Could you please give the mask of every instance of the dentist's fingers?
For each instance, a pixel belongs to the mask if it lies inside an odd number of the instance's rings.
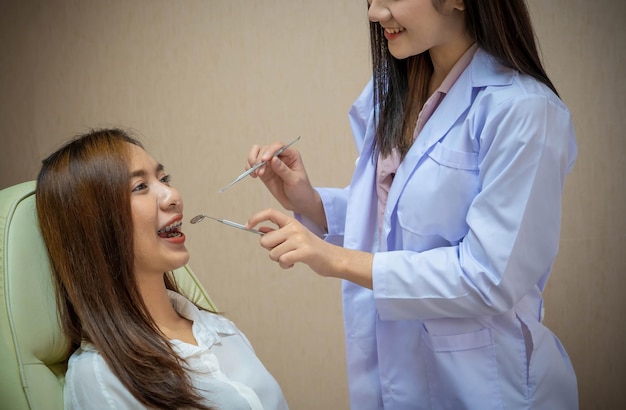
[[[277,141],[266,146],[254,145],[248,153],[246,169],[248,169],[260,162],[269,161],[276,152],[277,151],[282,148],[285,144],[279,141]],[[262,175],[266,172],[267,165],[263,165],[250,175],[255,178]]]
[[[279,177],[282,184],[291,185],[295,185],[300,177],[290,166],[283,161],[285,158],[276,157],[271,159],[269,163],[265,166],[269,166],[272,171]],[[263,171],[267,173],[267,170]]]
[[[304,263],[320,276],[327,277],[333,277],[348,280],[371,290],[373,285],[372,276],[373,254],[365,252],[347,249],[329,243],[314,234],[297,220],[274,209],[266,209],[255,214],[249,219],[246,228],[251,228],[262,222],[270,222],[277,225],[278,229],[272,229],[268,227],[259,227],[267,233],[260,238],[260,245],[269,251],[269,256],[271,260],[278,262],[281,267],[285,269],[293,267],[297,263]]]
[[[251,147],[249,151],[246,159],[245,170],[247,170],[251,168],[254,164],[258,162],[257,159],[260,155],[260,151],[264,148],[261,146],[256,144]],[[256,171],[249,175],[254,178],[256,178]]]
[[[252,215],[248,220],[246,226],[247,229],[250,229],[263,222],[270,222],[278,226],[279,229],[286,225],[292,218],[272,208],[269,208],[258,212]]]
[[[271,260],[278,262],[281,267],[285,269],[293,267],[295,263],[301,261],[298,259],[300,254],[299,250],[304,242],[307,234],[308,230],[296,220],[274,209],[267,209],[257,213],[250,218],[247,225],[251,227],[263,222],[271,222],[279,227],[275,231],[268,227],[261,227],[258,229],[263,230],[267,229],[267,233],[260,239],[260,245],[264,248],[269,251],[269,256]]]

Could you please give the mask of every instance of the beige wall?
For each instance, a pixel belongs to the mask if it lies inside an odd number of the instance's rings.
[[[35,177],[40,159],[72,135],[92,127],[119,126],[136,128],[151,153],[166,165],[185,200],[187,217],[203,212],[243,222],[254,211],[276,204],[256,180],[248,179],[220,195],[215,191],[242,170],[249,145],[303,136],[298,144],[315,185],[347,185],[356,155],[345,113],[370,75],[365,1],[211,0],[1,0],[0,7],[0,188]],[[626,312],[621,294],[626,288],[625,194],[626,152],[624,140],[626,90],[618,68],[626,66],[623,22],[626,18],[625,3],[612,1],[531,0],[531,7],[548,71],[574,115],[580,150],[579,161],[566,186],[561,251],[546,292],[547,322],[562,340],[578,372],[582,409],[621,408],[626,404],[623,318]],[[203,225],[186,226],[192,266],[217,303],[248,335],[263,361],[280,382],[293,409],[347,409],[339,281],[318,278],[301,265],[286,271],[271,263],[254,236],[206,221]]]

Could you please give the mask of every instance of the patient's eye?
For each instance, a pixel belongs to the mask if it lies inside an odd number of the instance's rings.
[[[132,192],[137,192],[147,188],[147,186],[146,184],[142,182],[133,187]]]
[[[171,175],[167,174],[168,175],[165,175],[160,178],[160,182],[164,184],[169,186],[171,181]]]

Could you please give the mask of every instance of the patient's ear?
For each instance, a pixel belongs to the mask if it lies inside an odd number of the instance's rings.
[[[455,10],[464,11],[465,9],[465,1],[463,0],[444,0],[443,8],[444,12],[444,14],[446,14]]]

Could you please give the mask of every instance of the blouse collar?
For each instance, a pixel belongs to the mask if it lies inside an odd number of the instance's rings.
[[[196,352],[205,350],[220,342],[223,337],[237,334],[238,330],[232,322],[224,317],[207,311],[202,311],[188,299],[182,295],[168,289],[168,295],[173,308],[183,317],[193,322],[192,331],[198,345],[197,346],[174,339],[169,341],[182,357],[188,356]],[[91,343],[84,340],[80,343],[82,351],[97,351],[97,348]]]
[[[220,342],[223,337],[237,334],[237,330],[234,324],[229,320],[222,316],[206,311],[202,311],[189,300],[180,294],[168,289],[168,294],[173,307],[181,316],[193,322],[192,331],[198,345],[196,346],[174,339],[170,341],[174,347],[179,349],[181,355],[192,354],[199,349],[204,350]]]

